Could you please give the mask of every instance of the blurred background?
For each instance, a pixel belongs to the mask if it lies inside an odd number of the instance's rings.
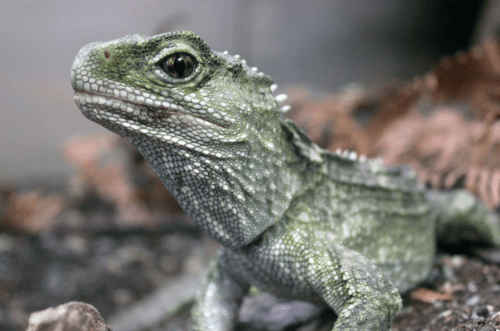
[[[71,137],[87,133],[103,133],[104,129],[83,118],[73,102],[69,74],[73,59],[80,48],[89,42],[110,40],[129,34],[141,33],[151,35],[173,30],[186,29],[196,32],[215,50],[241,54],[251,66],[255,66],[272,77],[280,87],[300,84],[319,91],[334,91],[352,81],[367,86],[380,85],[398,78],[406,79],[425,72],[442,56],[468,47],[470,43],[494,29],[500,12],[498,1],[407,0],[399,1],[340,0],[336,1],[318,0],[262,0],[186,1],[152,0],[130,1],[114,0],[100,1],[28,0],[4,1],[0,2],[0,128],[0,181],[58,175],[69,170],[60,157],[60,146]]]

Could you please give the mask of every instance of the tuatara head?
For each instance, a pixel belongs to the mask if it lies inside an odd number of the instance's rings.
[[[200,153],[224,153],[223,143],[260,142],[265,144],[278,121],[277,102],[271,93],[272,79],[254,68],[250,68],[240,57],[212,51],[197,34],[187,31],[180,31],[149,37],[142,35],[127,36],[113,41],[91,43],[80,50],[73,64],[70,80],[75,91],[74,99],[84,115],[94,121],[134,142],[139,137],[142,141],[146,135],[151,142],[161,141]]]
[[[298,185],[286,162],[295,160],[292,147],[286,148],[289,135],[282,128],[285,123],[277,104],[283,97],[274,98],[271,78],[246,65],[240,57],[212,51],[198,35],[188,31],[180,31],[149,37],[139,35],[127,36],[113,41],[92,43],[80,50],[73,64],[71,78],[76,103],[86,117],[122,136],[135,145],[191,218],[212,237],[224,245],[235,247],[248,244],[283,215]]]

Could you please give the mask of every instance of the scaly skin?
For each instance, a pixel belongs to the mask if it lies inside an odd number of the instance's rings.
[[[251,284],[285,298],[295,298],[328,304],[338,316],[333,330],[389,330],[393,319],[401,309],[400,291],[404,291],[420,282],[428,275],[435,251],[434,243],[436,224],[443,228],[456,216],[466,215],[487,239],[498,244],[500,236],[497,219],[466,192],[433,199],[430,209],[424,190],[410,169],[385,167],[380,161],[357,158],[354,153],[333,154],[314,145],[304,133],[283,116],[274,97],[271,78],[248,66],[237,56],[214,52],[193,32],[183,31],[151,37],[140,35],[129,36],[109,42],[88,44],[79,52],[73,64],[71,80],[75,93],[74,99],[85,116],[123,137],[136,146],[188,215],[210,236],[222,245],[218,256],[211,266],[193,311],[193,330],[213,331],[232,330],[242,298]],[[447,207],[462,206],[457,212]]]

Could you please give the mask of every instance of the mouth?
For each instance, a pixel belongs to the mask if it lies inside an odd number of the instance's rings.
[[[131,127],[135,129],[140,129],[139,125],[150,126],[156,122],[160,122],[168,125],[169,119],[181,117],[185,123],[193,122],[197,125],[202,125],[210,127],[213,129],[228,129],[229,125],[217,122],[213,119],[191,113],[177,107],[168,107],[168,103],[157,103],[153,106],[131,102],[130,100],[125,100],[115,96],[104,94],[84,92],[75,90],[73,99],[85,116],[92,120],[97,121],[107,120],[127,127]]]

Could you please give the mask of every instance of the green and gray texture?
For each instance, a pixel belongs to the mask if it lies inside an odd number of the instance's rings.
[[[222,245],[199,292],[192,316],[192,330],[219,331],[232,329],[242,299],[251,285],[285,298],[301,299],[330,306],[338,316],[333,330],[389,330],[393,319],[402,308],[400,294],[424,280],[429,273],[435,252],[435,236],[449,229],[450,224],[464,225],[475,230],[486,243],[500,245],[500,229],[497,217],[464,190],[447,193],[426,192],[411,169],[385,166],[381,160],[358,156],[353,151],[332,153],[319,148],[292,122],[282,117],[288,106],[279,107],[285,95],[272,96],[276,86],[268,76],[249,66],[240,57],[211,51],[201,38],[192,32],[182,31],[155,36],[133,35],[112,41],[88,44],[77,54],[71,73],[71,80],[75,93],[74,99],[85,116],[123,137],[136,146],[188,215],[210,236]]]

